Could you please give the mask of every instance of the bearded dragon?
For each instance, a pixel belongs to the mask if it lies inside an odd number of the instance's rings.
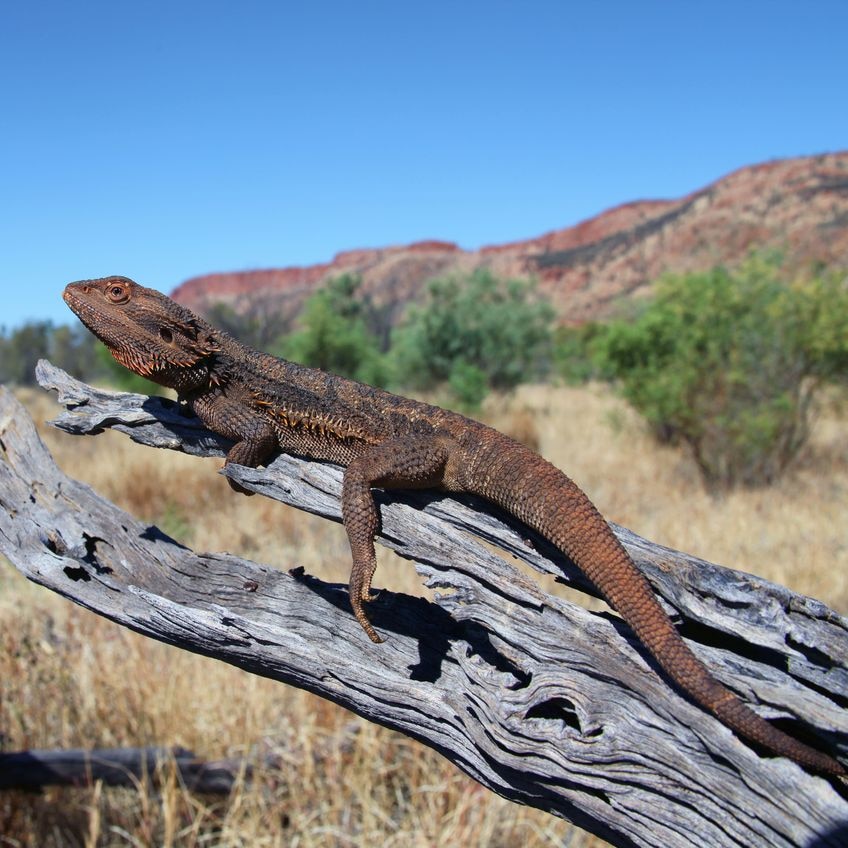
[[[830,756],[800,742],[761,718],[709,672],[680,636],[646,580],[592,502],[568,476],[528,448],[504,434],[459,414],[253,350],[162,294],[121,276],[70,283],[62,296],[74,313],[106,346],[117,361],[135,373],[173,389],[209,429],[235,442],[225,461],[255,468],[280,451],[344,466],[342,514],[352,553],[350,600],[356,618],[373,642],[383,641],[365,614],[376,564],[374,538],[379,519],[371,487],[411,489],[432,488],[475,494],[501,507],[538,532],[574,561],[630,626],[672,681],[738,734],[816,771],[845,777],[846,769]]]

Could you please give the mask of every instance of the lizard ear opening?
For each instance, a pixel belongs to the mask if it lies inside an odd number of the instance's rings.
[[[169,344],[173,341],[173,335],[170,329],[163,327],[159,329],[159,335],[162,341]]]

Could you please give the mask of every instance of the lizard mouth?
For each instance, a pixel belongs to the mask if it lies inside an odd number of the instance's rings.
[[[106,341],[97,331],[95,325],[97,313],[93,305],[86,300],[84,295],[89,293],[90,288],[85,286],[82,290],[74,287],[78,284],[67,284],[62,295],[63,299],[68,306],[85,326],[104,342]]]
[[[75,312],[75,304],[77,303],[77,299],[75,295],[75,291],[71,287],[72,284],[68,284],[65,288],[62,294],[63,299],[70,308]]]
[[[79,315],[79,312],[88,304],[85,296],[90,296],[92,287],[88,285],[80,283],[68,283],[64,289],[62,295],[63,299],[75,314]]]

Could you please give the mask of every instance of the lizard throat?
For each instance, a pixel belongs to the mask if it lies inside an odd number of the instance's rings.
[[[160,363],[158,363],[154,357],[147,357],[131,349],[114,348],[110,347],[109,350],[112,356],[118,363],[142,377],[151,378],[160,367]]]

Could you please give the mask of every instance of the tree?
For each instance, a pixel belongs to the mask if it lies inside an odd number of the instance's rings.
[[[624,396],[647,420],[657,434],[686,442],[707,485],[713,489],[770,483],[780,475],[807,442],[816,397],[823,382],[845,376],[848,359],[848,289],[837,276],[820,275],[812,279],[786,280],[776,258],[753,254],[735,273],[719,266],[707,272],[665,277],[658,285],[656,296],[635,321],[613,323],[596,342],[601,369],[617,381]]]
[[[12,331],[0,330],[0,381],[21,385],[34,385],[36,381],[34,372],[37,361],[42,358],[49,358],[71,372],[87,380],[96,380],[109,374],[98,349],[106,350],[82,324],[54,326],[50,321],[29,321]]]
[[[351,274],[343,274],[328,281],[325,286],[308,298],[299,319],[300,329],[277,343],[275,352],[292,361],[377,385],[384,385],[387,377],[385,363],[379,352],[378,340],[368,329],[366,323],[366,305],[359,296],[361,278]]]
[[[465,387],[470,387],[468,399],[481,398],[481,377],[483,388],[511,389],[521,382],[541,376],[549,365],[554,308],[536,293],[534,284],[528,281],[499,279],[484,268],[464,277],[443,277],[429,283],[426,303],[411,308],[405,323],[395,335],[395,349],[400,376],[406,382],[421,389],[447,382],[462,395]]]
[[[50,321],[32,321],[24,324],[9,333],[3,341],[2,354],[2,364],[0,364],[0,380],[23,385],[35,383],[34,372],[36,363],[39,359],[48,357],[50,353],[50,341],[53,329]]]

